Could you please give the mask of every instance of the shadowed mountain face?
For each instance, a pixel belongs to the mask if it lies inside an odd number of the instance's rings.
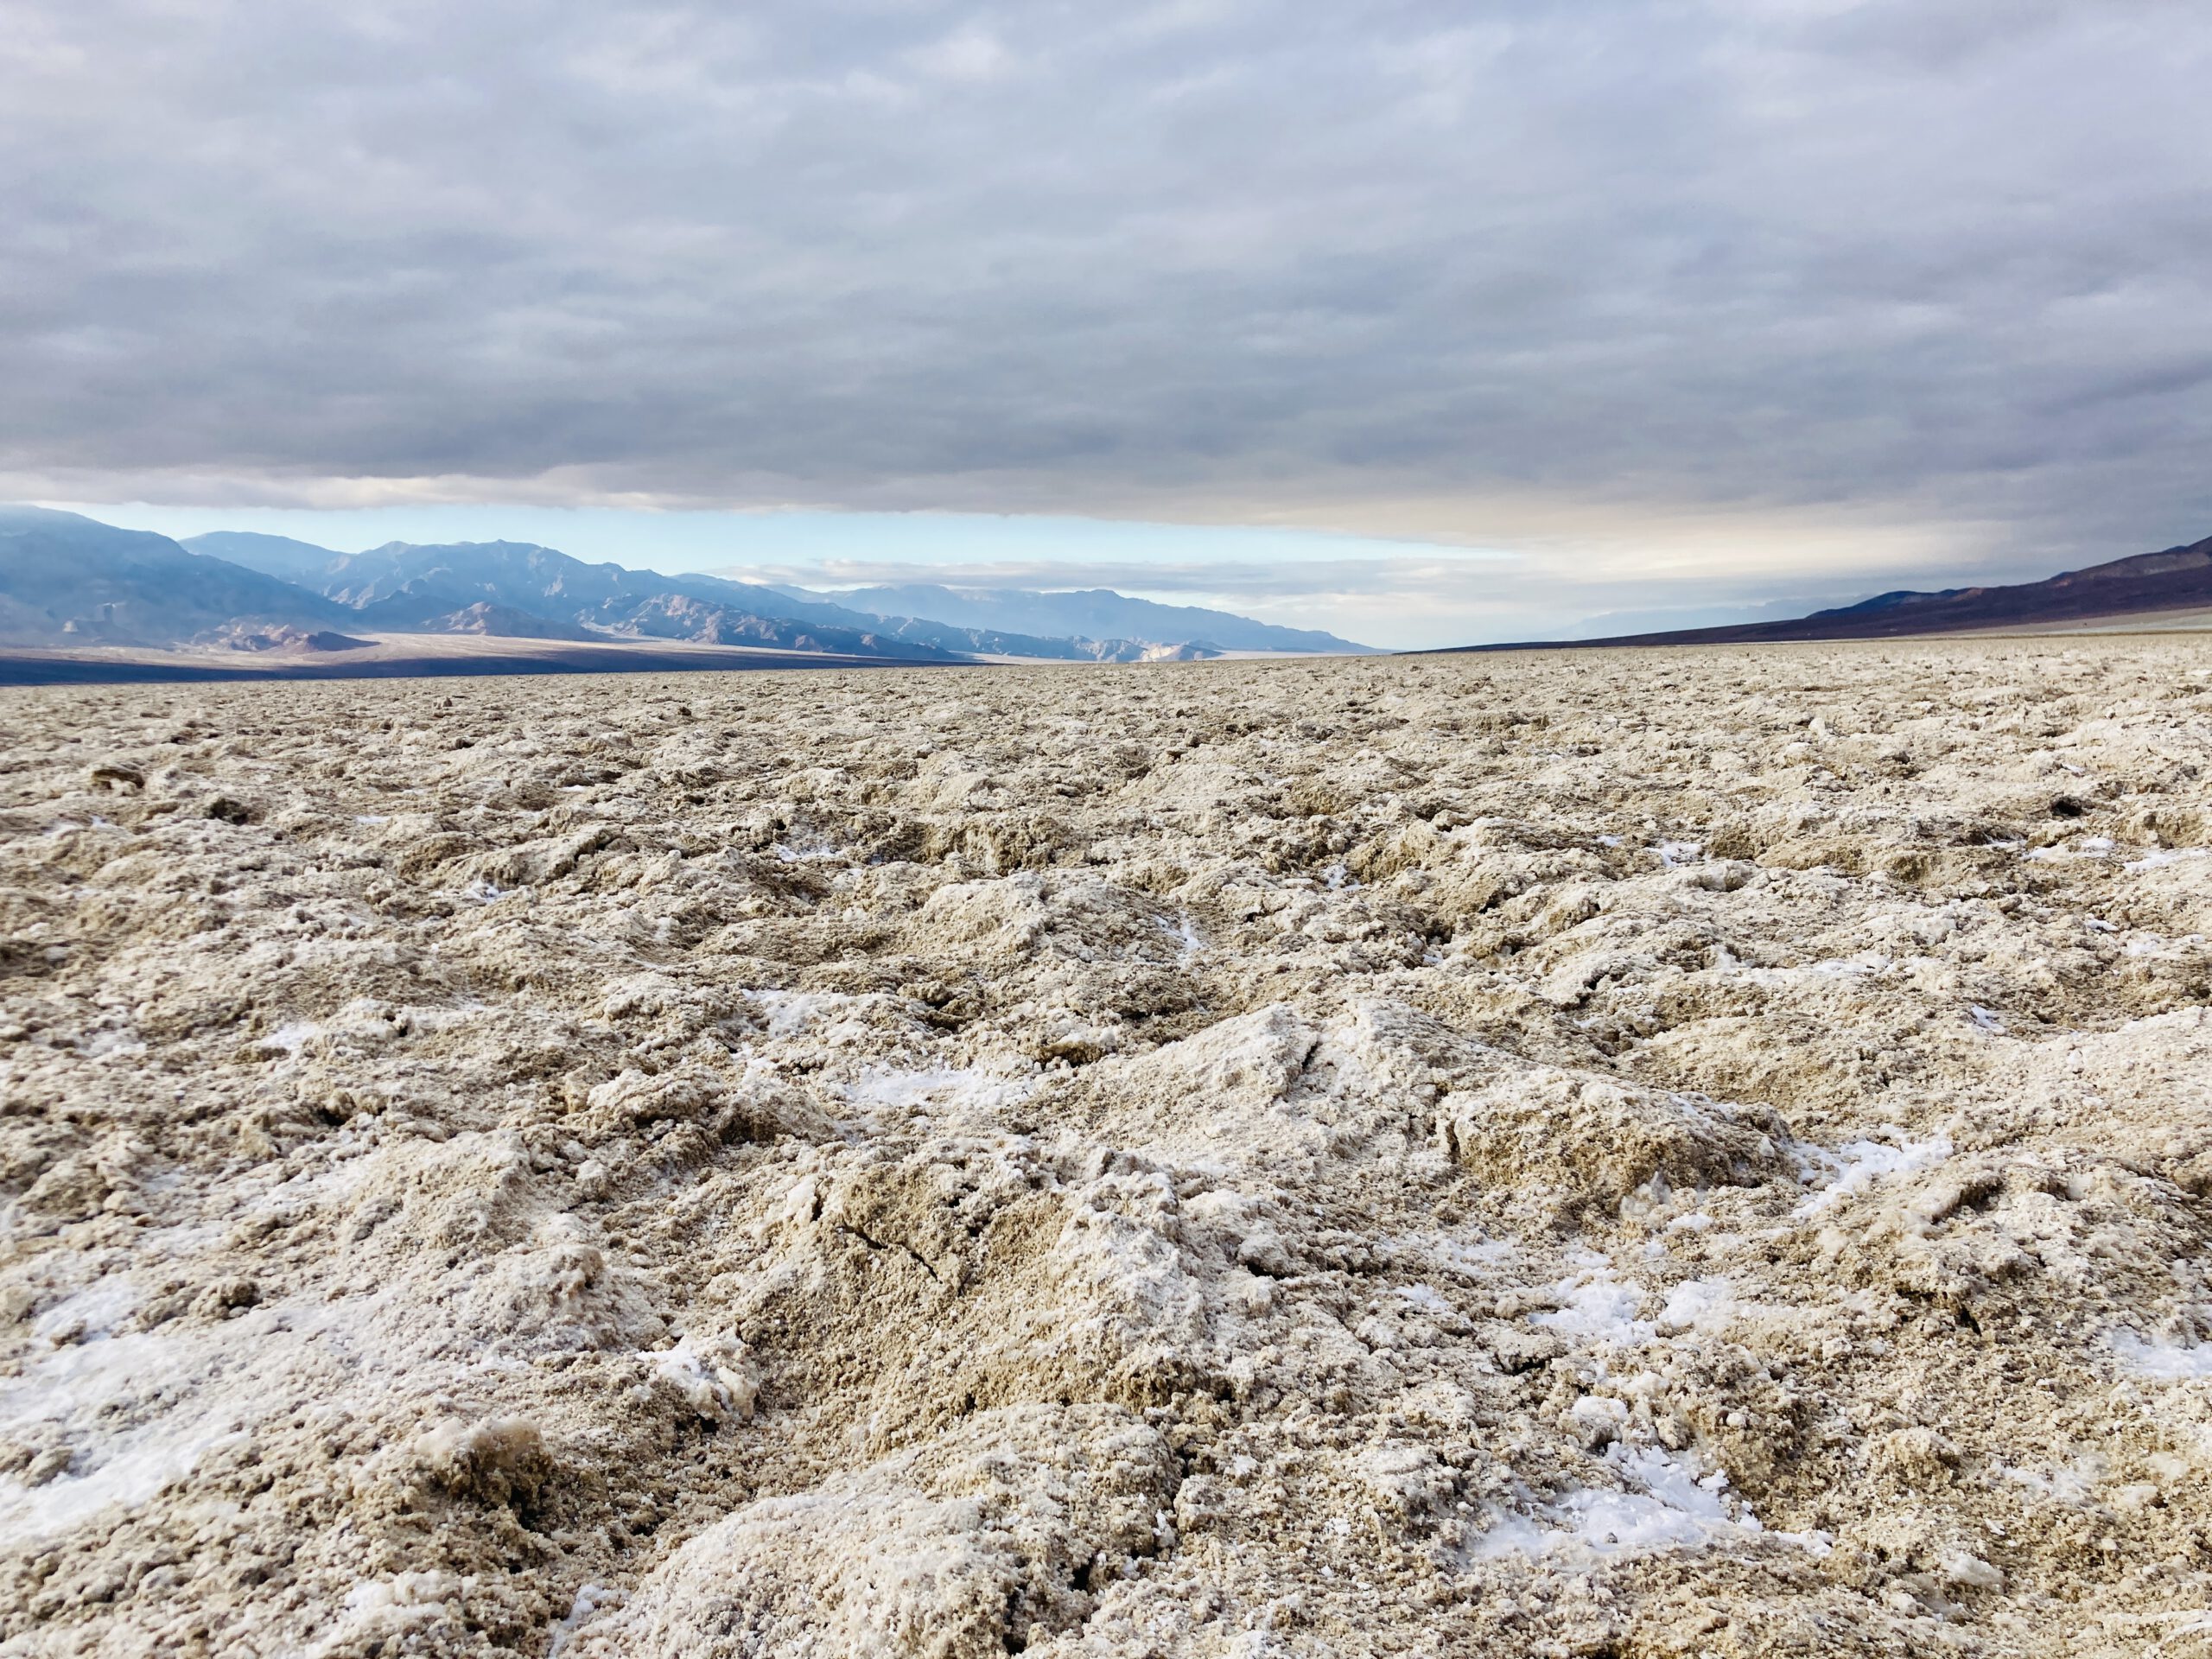
[[[476,620],[475,632],[521,632],[490,619],[538,617],[557,626],[577,626],[605,635],[946,661],[979,652],[1047,657],[1079,655],[1069,641],[1007,637],[908,619],[888,619],[756,586],[699,575],[670,576],[607,563],[595,564],[535,544],[492,543],[430,545],[392,543],[359,554],[335,556],[319,577],[321,593],[358,610],[362,626],[400,631],[445,626],[444,619],[466,611]]]
[[[580,626],[480,601],[423,624],[423,631],[505,638],[563,640],[579,642],[595,640],[602,637]]]
[[[354,610],[358,626],[391,631],[461,631],[556,639],[565,627],[605,635],[889,655],[933,661],[971,654],[1126,662],[1217,655],[1221,650],[1360,651],[1329,635],[1277,628],[1216,611],[1157,605],[1103,591],[1073,595],[1003,592],[976,596],[936,587],[867,589],[868,602],[693,574],[676,576],[580,560],[541,545],[497,543],[426,545],[396,543],[351,556],[281,537],[221,531],[190,540],[189,547],[298,582]]]
[[[1466,651],[1524,649],[1535,645],[1561,648],[1659,645],[1755,643],[1874,639],[2052,625],[2212,607],[2212,537],[2198,543],[2126,557],[2033,582],[1925,592],[1902,589],[1793,620],[1594,639],[1463,647]]]
[[[359,627],[386,632],[463,632],[519,638],[582,639],[631,638],[925,660],[955,660],[957,652],[933,641],[898,639],[887,633],[874,619],[851,613],[845,621],[824,623],[762,610],[746,603],[753,594],[734,586],[632,570],[611,563],[588,563],[542,545],[500,543],[423,545],[395,543],[354,555],[331,554],[308,577],[323,596],[347,608]],[[277,566],[302,569],[312,563],[305,543],[245,550]]]
[[[980,656],[1128,662],[1217,656],[1226,641],[1249,648],[1346,648],[1325,635],[1300,635],[1223,613],[1125,601],[1116,594],[960,596],[941,588],[913,590],[1000,618],[1033,613],[1066,632],[1035,634],[987,620],[975,623],[855,608],[826,596],[696,575],[674,576],[583,561],[537,544],[498,543],[421,545],[397,543],[350,555],[283,537],[218,531],[181,543],[154,533],[118,530],[71,513],[0,507],[0,644],[48,648],[81,646],[308,652],[350,648],[353,634],[460,634],[585,644],[667,642],[923,662],[960,661]],[[1118,621],[1145,625],[1126,638],[1097,626]]]
[[[238,623],[290,629],[307,635],[359,624],[353,612],[323,597],[259,571],[194,554],[159,534],[118,529],[75,514],[35,508],[0,506],[0,643],[37,645],[71,645],[161,647],[213,635]]]
[[[362,625],[409,630],[427,626],[443,631],[448,618],[464,614],[468,631],[562,638],[561,628],[620,630],[632,607],[674,592],[720,603],[753,616],[867,623],[869,619],[790,600],[778,592],[702,577],[670,577],[609,563],[593,564],[540,545],[502,543],[414,544],[397,542],[352,555],[284,537],[244,532],[215,532],[189,538],[183,543],[193,551],[233,562],[300,584],[357,611]]]
[[[29,507],[0,507],[0,644],[31,647],[117,646],[161,650],[192,645],[228,652],[350,650],[355,632],[476,633],[525,639],[585,641],[632,638],[764,646],[782,650],[925,661],[957,660],[954,650],[889,636],[873,619],[854,614],[850,628],[755,615],[723,603],[671,594],[669,580],[609,565],[590,566],[548,549],[504,543],[445,548],[388,547],[352,556],[281,537],[226,533],[196,538],[190,548],[152,532],[120,530],[75,514]]]
[[[408,629],[476,602],[512,607],[563,620],[611,626],[626,607],[652,594],[660,581],[609,564],[591,565],[547,548],[529,544],[493,543],[425,546],[395,543],[341,558],[326,572],[319,587],[325,594],[358,610],[365,625]]]

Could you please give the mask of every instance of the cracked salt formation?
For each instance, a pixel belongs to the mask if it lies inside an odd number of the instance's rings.
[[[2212,1654],[2212,695],[2202,640],[2174,637],[1164,667],[15,691],[0,697],[0,1653],[623,1656],[2065,1654]]]

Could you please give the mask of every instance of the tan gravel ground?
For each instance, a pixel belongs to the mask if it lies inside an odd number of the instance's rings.
[[[1194,665],[24,690],[0,701],[0,1654],[976,1656],[2212,1654],[2212,640],[2162,638]]]

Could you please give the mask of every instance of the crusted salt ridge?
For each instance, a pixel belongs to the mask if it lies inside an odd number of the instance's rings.
[[[2212,1438],[2212,956],[2199,862],[2212,836],[2204,645],[2175,640],[1894,645],[1720,654],[582,682],[550,704],[535,683],[11,692],[0,822],[0,1651],[715,1655],[1763,1651],[1817,1629],[1825,1652],[2037,1653],[2062,1624],[2087,1653],[2184,1640],[2206,1600]]]

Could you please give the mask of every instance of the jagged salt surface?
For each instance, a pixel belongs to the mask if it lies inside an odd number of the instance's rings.
[[[2204,645],[2177,639],[1680,654],[628,681],[207,689],[11,693],[0,856],[0,1651],[607,1656],[1636,1652],[1961,1653],[2126,1652],[2184,1637],[2208,1597],[2212,1022]]]

